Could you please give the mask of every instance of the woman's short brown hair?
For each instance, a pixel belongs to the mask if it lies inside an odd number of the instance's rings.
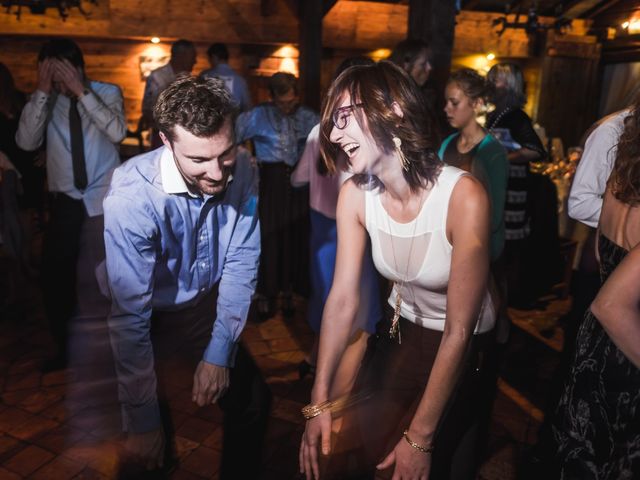
[[[614,197],[621,202],[634,206],[640,205],[640,96],[636,101],[631,113],[625,120],[625,128],[618,141],[615,163],[609,181]]]
[[[362,127],[365,116],[369,130],[377,145],[385,152],[390,152],[396,149],[392,139],[397,136],[401,141],[401,149],[408,162],[408,170],[403,170],[405,179],[414,191],[435,181],[442,164],[435,151],[434,130],[420,91],[413,81],[404,70],[390,62],[382,61],[376,64],[353,66],[344,71],[335,81],[331,87],[325,100],[322,111],[320,139],[321,143],[321,152],[329,172],[335,172],[339,156],[346,155],[344,151],[330,141],[330,134],[333,128],[333,113],[340,106],[345,94],[349,94],[353,103],[361,106],[353,111],[355,119]],[[354,177],[358,184],[369,184],[372,179],[379,186],[379,180],[365,174]],[[393,108],[395,102],[403,113],[402,117],[396,114]]]

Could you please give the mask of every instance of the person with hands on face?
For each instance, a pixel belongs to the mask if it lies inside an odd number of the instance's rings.
[[[435,153],[431,127],[417,86],[402,69],[385,61],[369,66],[353,66],[341,74],[334,83],[324,104],[321,123],[321,150],[329,171],[334,171],[338,160],[344,160],[354,175],[341,188],[337,206],[338,244],[335,276],[323,313],[316,379],[311,394],[311,404],[303,409],[307,422],[299,453],[300,471],[308,478],[371,478],[392,473],[394,479],[473,478],[473,472],[459,472],[468,468],[475,451],[461,449],[461,441],[479,413],[473,403],[481,370],[481,354],[489,343],[496,316],[488,290],[490,206],[484,187],[465,171],[443,164]],[[353,408],[340,408],[350,400],[329,398],[330,385],[344,351],[360,299],[358,284],[368,234],[371,241],[373,259],[378,272],[394,284],[388,302],[387,320],[381,321],[368,349],[355,386],[362,401]],[[344,436],[338,434],[335,447],[331,442],[332,415],[343,415]],[[358,439],[348,435],[358,431]]]
[[[43,289],[45,312],[58,348],[57,355],[43,366],[45,371],[57,370],[67,366],[69,326],[72,316],[82,316],[85,325],[89,317],[101,320],[94,325],[102,331],[109,306],[107,301],[101,296],[95,273],[96,266],[104,260],[103,221],[102,199],[106,193],[113,170],[120,164],[118,146],[126,134],[122,92],[116,85],[90,80],[85,76],[83,55],[77,44],[70,39],[58,38],[47,41],[42,47],[38,57],[38,74],[37,89],[23,109],[16,135],[16,144],[24,150],[35,151],[46,141],[46,162],[49,198],[49,219],[45,232],[43,251]]]
[[[142,469],[171,468],[174,462],[172,448],[173,428],[167,404],[166,383],[195,370],[190,399],[202,408],[217,402],[225,413],[221,478],[258,478],[261,450],[271,396],[255,364],[239,343],[256,283],[260,246],[257,194],[257,172],[247,151],[236,146],[234,130],[235,104],[222,80],[180,76],[163,91],[155,105],[154,116],[164,147],[131,159],[115,171],[104,205],[107,280],[112,299],[109,325],[117,372],[124,427],[129,435],[124,445],[134,462],[128,462],[123,473],[137,479]]]

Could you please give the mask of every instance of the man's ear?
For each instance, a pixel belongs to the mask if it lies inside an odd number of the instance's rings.
[[[393,102],[392,104],[392,108],[394,112],[398,117],[403,118],[404,116],[404,114],[402,110],[397,102]]]
[[[173,151],[171,142],[170,141],[162,131],[161,132],[160,130],[159,135],[164,145],[171,151]]]

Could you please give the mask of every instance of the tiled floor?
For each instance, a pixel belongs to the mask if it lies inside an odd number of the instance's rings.
[[[0,480],[25,478],[44,479],[96,479],[113,478],[117,468],[119,447],[117,406],[113,394],[113,380],[102,371],[95,375],[96,368],[108,371],[108,365],[88,368],[84,363],[66,371],[41,375],[39,368],[50,347],[35,288],[33,301],[27,302],[25,318],[0,319]],[[511,368],[500,381],[487,448],[488,456],[478,478],[507,480],[516,478],[516,468],[524,449],[535,441],[546,392],[545,383],[553,371],[562,339],[556,335],[549,339],[537,333],[568,310],[568,301],[556,301],[540,312],[511,312],[517,324],[507,358]],[[295,479],[297,467],[297,452],[303,424],[299,409],[308,401],[311,379],[298,380],[297,367],[312,339],[304,318],[304,305],[300,301],[296,318],[286,320],[279,315],[261,324],[249,323],[242,338],[263,372],[275,395],[265,452],[264,479]],[[181,464],[170,477],[176,479],[217,478],[221,447],[221,415],[216,407],[198,408],[190,399],[191,373],[175,371],[168,384],[176,429],[176,445]]]

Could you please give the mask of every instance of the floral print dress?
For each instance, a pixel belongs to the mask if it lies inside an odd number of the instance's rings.
[[[614,479],[618,480],[640,479],[640,371],[616,346],[609,337],[596,317],[588,310],[578,333],[575,357],[557,409],[553,428],[558,447],[558,457],[562,479]],[[628,252],[601,234],[599,238],[599,250],[601,262],[601,278],[603,283],[623,259]]]

